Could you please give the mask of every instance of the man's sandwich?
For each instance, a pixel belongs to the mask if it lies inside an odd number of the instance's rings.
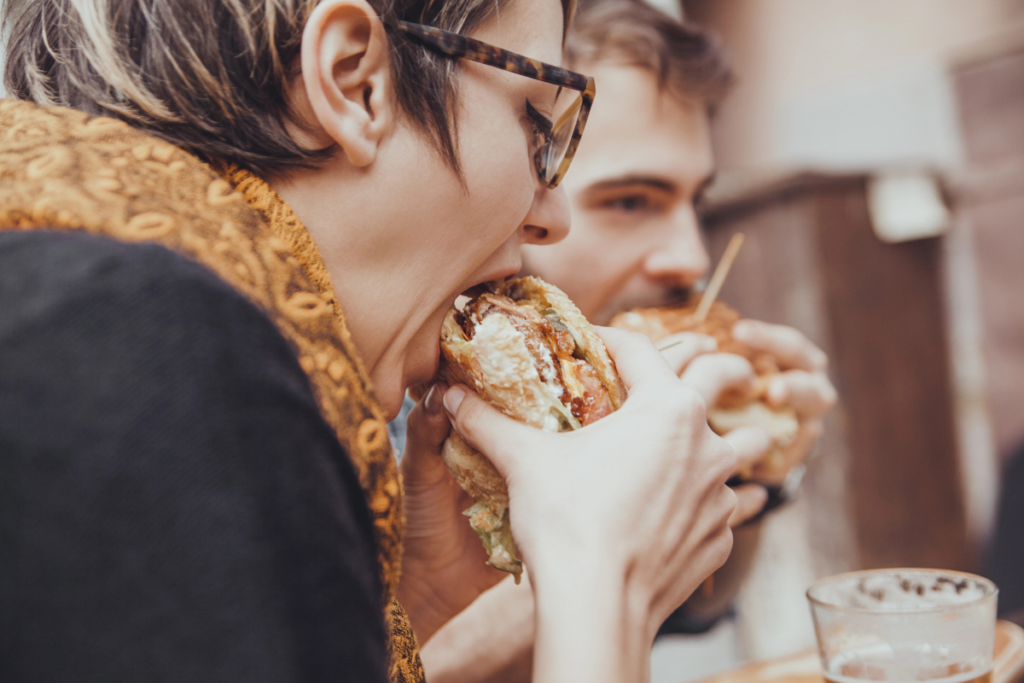
[[[570,431],[586,426],[617,410],[626,399],[626,390],[605,347],[588,321],[562,291],[538,278],[530,277],[490,285],[490,290],[470,300],[463,308],[450,310],[442,326],[440,378],[450,385],[465,384],[507,415],[536,428],[552,432]],[[456,480],[477,502],[466,513],[489,554],[488,564],[520,577],[523,563],[518,559],[509,524],[509,499],[505,482],[491,463],[453,431],[443,447],[443,459]]]
[[[738,312],[723,303],[715,301],[704,320],[698,320],[695,313],[699,304],[699,300],[689,305],[669,307],[638,309],[617,314],[610,323],[612,327],[643,333],[657,343],[666,337],[681,332],[694,332],[714,337],[720,352],[737,354],[749,360],[758,378],[757,385],[748,392],[734,392],[721,397],[719,403],[708,410],[708,422],[715,432],[722,435],[745,426],[760,426],[772,436],[775,446],[772,453],[753,472],[743,473],[745,479],[758,478],[760,474],[769,473],[782,457],[779,449],[791,444],[796,436],[799,425],[795,414],[791,409],[770,407],[764,400],[770,380],[781,371],[776,360],[771,354],[752,349],[732,337],[732,328],[741,318]]]

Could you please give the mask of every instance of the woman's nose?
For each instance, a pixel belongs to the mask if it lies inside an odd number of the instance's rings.
[[[564,239],[569,233],[571,221],[569,200],[566,190],[560,186],[553,189],[545,187],[539,188],[535,195],[533,204],[524,222],[525,243],[543,245],[554,244]]]
[[[686,211],[674,217],[663,240],[659,241],[657,248],[651,251],[645,262],[645,269],[648,276],[676,286],[689,286],[705,275],[710,267],[710,260],[702,240],[696,215],[691,211]]]

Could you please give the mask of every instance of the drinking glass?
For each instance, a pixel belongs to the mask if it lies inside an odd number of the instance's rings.
[[[975,575],[952,571],[928,569],[882,569],[855,572],[829,577],[816,582],[807,592],[815,625],[823,674],[829,683],[859,683],[863,681],[886,681],[890,683],[991,683],[996,619],[997,588],[991,581]]]

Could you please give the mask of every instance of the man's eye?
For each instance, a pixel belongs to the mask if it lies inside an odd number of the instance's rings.
[[[641,195],[632,195],[612,200],[606,203],[606,207],[612,209],[627,212],[635,212],[647,210],[650,206],[647,198]]]

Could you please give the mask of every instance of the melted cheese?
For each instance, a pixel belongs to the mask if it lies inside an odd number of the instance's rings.
[[[576,375],[576,367],[575,359],[560,359],[561,368],[565,387],[572,396],[576,398],[583,398],[585,394],[585,388]]]

